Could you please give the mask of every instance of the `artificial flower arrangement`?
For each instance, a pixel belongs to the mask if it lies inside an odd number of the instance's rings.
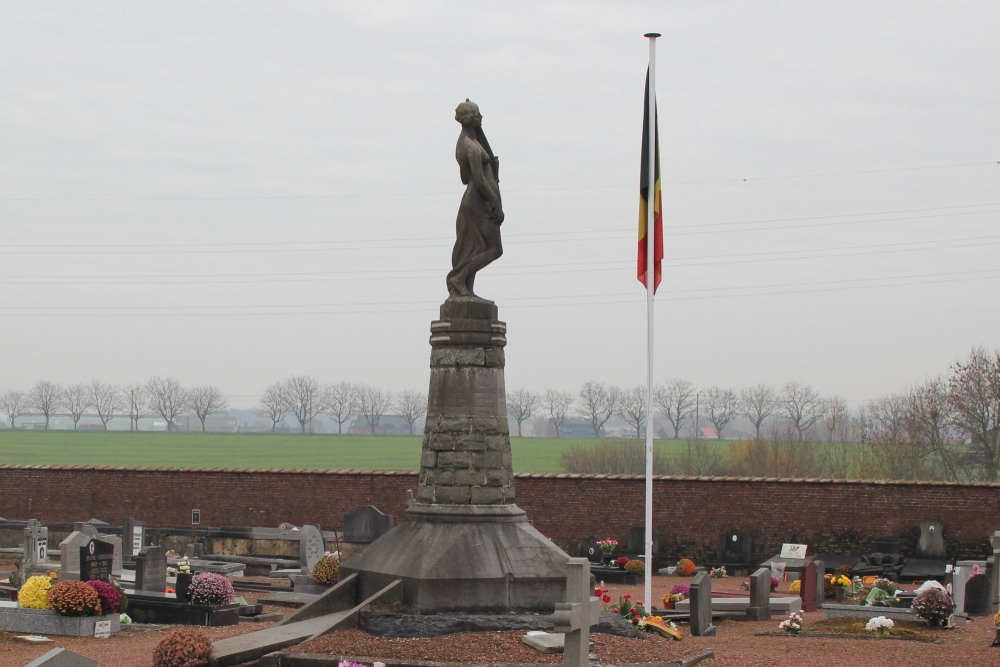
[[[612,603],[612,599],[610,595],[610,590],[599,587],[596,587],[594,595],[601,600],[603,609],[617,615],[628,616],[633,606],[631,594],[621,595],[616,603]]]
[[[673,596],[676,595],[681,595],[683,599],[688,599],[690,596],[690,586],[683,584],[678,584],[670,588],[669,595]]]
[[[770,589],[772,592],[776,590],[780,583],[780,579],[773,575],[770,578]]]
[[[794,580],[790,585],[789,590],[792,592],[799,593],[801,590],[801,580]]]
[[[779,623],[778,628],[790,634],[800,634],[804,625],[804,619],[801,611],[792,612],[787,619]]]
[[[725,578],[729,576],[724,565],[719,567],[710,569],[710,576],[713,578]]]
[[[692,576],[696,573],[697,569],[694,561],[688,558],[681,558],[677,564],[677,574],[684,577]]]
[[[679,641],[683,639],[683,634],[678,630],[676,625],[672,622],[667,622],[661,617],[647,614],[641,605],[637,605],[631,608],[629,614],[631,622],[639,629],[648,632],[654,632],[664,637],[667,637]]]
[[[599,541],[597,543],[600,549],[606,554],[610,554],[615,551],[618,546],[618,541],[609,537]]]
[[[876,637],[888,637],[890,633],[890,629],[894,626],[894,622],[890,619],[884,616],[870,618],[865,627],[866,631],[873,632]]]
[[[367,667],[366,663],[358,663],[353,661],[347,660],[342,660],[338,663],[337,667]],[[386,667],[385,663],[377,661],[372,663],[372,667]]]

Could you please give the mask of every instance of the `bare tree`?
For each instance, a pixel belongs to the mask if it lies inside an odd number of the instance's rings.
[[[268,386],[261,397],[260,404],[256,412],[259,416],[269,419],[272,423],[271,432],[275,433],[277,424],[284,420],[288,407],[288,400],[285,394],[285,387],[284,383],[275,383]]]
[[[846,439],[846,432],[850,419],[850,409],[845,401],[838,396],[833,396],[824,401],[822,413],[822,422],[825,429],[827,439],[831,442],[844,442]]]
[[[618,415],[628,423],[635,431],[637,439],[642,436],[647,417],[646,392],[646,387],[642,386],[638,386],[622,391],[620,397],[618,408]]]
[[[549,415],[550,420],[556,433],[556,437],[559,438],[561,428],[569,416],[569,411],[574,399],[572,393],[559,390],[550,389],[546,390],[542,398],[542,402]]]
[[[621,391],[618,387],[598,382],[590,381],[584,383],[580,391],[579,398],[580,411],[588,420],[593,428],[595,437],[601,437],[601,430],[605,424],[616,412]]]
[[[316,379],[310,376],[293,376],[284,381],[284,392],[287,402],[287,411],[292,413],[300,425],[300,432],[305,434],[307,428],[322,408],[322,397],[320,385]]]
[[[138,431],[138,423],[141,418],[145,416],[149,409],[149,398],[145,387],[140,384],[134,384],[126,387],[123,391],[123,398],[124,406],[127,411],[130,421],[130,431]]]
[[[177,379],[155,376],[148,381],[144,390],[151,410],[160,415],[167,423],[167,430],[175,430],[175,419],[188,407],[187,394]]]
[[[508,413],[517,423],[518,429],[517,436],[522,437],[522,426],[523,422],[530,418],[538,406],[539,402],[539,398],[537,394],[528,390],[522,389],[518,389],[507,395],[506,400]]]
[[[329,385],[325,388],[323,402],[325,413],[338,423],[338,434],[342,434],[343,423],[350,419],[356,404],[356,388],[353,384],[346,382],[341,382]]]
[[[727,388],[712,387],[705,392],[705,407],[709,421],[714,425],[721,440],[724,430],[735,417],[739,408],[739,400],[735,391]]]
[[[194,411],[201,423],[202,431],[206,431],[206,420],[209,415],[219,413],[228,409],[228,404],[223,394],[217,387],[211,386],[205,386],[192,389],[188,393],[188,405],[192,411]]]
[[[407,420],[409,428],[409,434],[413,436],[413,427],[414,423],[426,414],[427,404],[427,396],[422,392],[406,390],[399,393],[395,402],[395,409]]]
[[[759,384],[752,387],[744,388],[741,393],[742,411],[755,427],[755,438],[759,439],[761,435],[761,426],[764,420],[775,412],[778,406],[777,398],[773,388],[765,384]]]
[[[28,398],[24,393],[17,391],[8,391],[0,396],[0,407],[6,415],[11,428],[14,428],[16,418],[23,415],[28,406],[29,402]]]
[[[780,406],[784,415],[795,429],[800,441],[804,439],[804,435],[823,415],[823,402],[818,393],[813,387],[796,382],[789,382],[784,385],[780,399]]]
[[[357,407],[368,424],[371,433],[374,434],[379,422],[386,412],[393,405],[393,398],[391,393],[382,389],[367,384],[363,384],[358,386],[357,399]]]
[[[102,424],[104,430],[107,430],[107,424],[115,415],[123,409],[122,391],[115,385],[105,383],[94,379],[87,388],[90,403],[94,408]]]
[[[983,478],[987,481],[995,481],[1000,470],[1000,352],[990,352],[978,346],[972,350],[967,360],[953,364],[948,382],[949,402],[953,411],[953,419],[956,426],[969,437],[972,451],[977,453],[983,469]]]
[[[673,428],[674,432],[674,439],[678,439],[680,428],[684,421],[690,417],[694,410],[696,390],[693,384],[686,380],[674,379],[654,389],[654,403],[660,416],[666,418]]]
[[[920,440],[927,442],[944,472],[945,478],[949,481],[959,481],[963,466],[960,446],[955,438],[951,436],[951,425],[955,421],[946,383],[940,378],[934,378],[908,392],[909,429]]]
[[[82,384],[76,384],[68,387],[64,390],[62,398],[63,404],[70,413],[74,426],[74,430],[77,430],[79,421],[91,404],[88,388]]]
[[[63,405],[63,391],[61,386],[55,383],[43,380],[36,383],[30,392],[28,398],[29,407],[41,413],[45,419],[45,429],[49,429],[50,419]]]

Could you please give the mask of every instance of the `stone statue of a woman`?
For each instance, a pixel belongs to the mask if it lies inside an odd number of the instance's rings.
[[[504,219],[498,183],[498,158],[494,156],[482,129],[482,118],[478,106],[467,99],[456,108],[456,120],[463,125],[456,147],[456,158],[459,164],[461,180],[467,186],[460,205],[456,222],[457,236],[452,256],[452,269],[447,276],[447,285],[450,296],[475,296],[473,289],[476,273],[502,255],[500,226]]]

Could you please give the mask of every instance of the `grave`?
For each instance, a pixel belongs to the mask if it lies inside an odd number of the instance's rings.
[[[371,505],[365,505],[344,516],[343,540],[350,543],[369,544],[375,541],[394,527],[394,521],[392,516],[383,513]]]
[[[164,593],[166,586],[166,557],[165,550],[159,546],[149,546],[142,549],[136,559],[135,591]]]
[[[64,580],[80,580],[80,549],[86,546],[96,534],[96,530],[89,526],[94,535],[89,534],[80,530],[75,530],[59,543],[60,560],[59,579]],[[75,526],[82,527],[86,525],[79,523]]]
[[[716,629],[712,622],[713,602],[711,590],[711,579],[708,573],[700,570],[695,576],[690,586],[690,628],[692,636],[716,636]]]
[[[589,652],[590,648],[589,633],[590,626],[600,623],[600,600],[591,595],[589,560],[581,558],[570,558],[567,565],[566,590],[566,602],[556,603],[553,619],[555,632],[564,634],[564,664],[568,667],[587,667],[589,663]]]
[[[84,546],[80,547],[79,560],[80,568],[79,572],[80,580],[85,581],[98,580],[108,582],[113,573],[116,549],[113,543],[98,539],[92,539]]]
[[[808,561],[803,567],[800,580],[800,595],[803,612],[812,612],[817,610],[817,597],[823,594],[823,586],[822,582],[824,574],[824,567],[817,567],[817,563],[813,561]],[[817,594],[817,586],[819,591]]]
[[[63,616],[54,611],[19,607],[13,602],[0,602],[0,632],[13,632],[46,635],[93,637],[97,622],[110,622],[112,635],[120,630],[120,614],[113,614],[94,616]]]
[[[956,603],[956,608],[972,616],[980,616],[989,614],[990,604],[990,579],[984,574],[977,574],[970,577],[964,587],[964,594],[963,607],[957,607],[957,600]]]
[[[730,529],[720,536],[718,543],[716,567],[726,567],[729,574],[736,574],[750,568],[752,544],[752,539],[750,535],[736,529]]]
[[[730,615],[745,617],[747,609],[751,607],[751,598],[745,595],[735,597],[725,597],[715,596],[711,597],[711,611],[713,616]],[[771,614],[788,614],[802,609],[801,598],[792,596],[770,596],[769,603]],[[690,599],[675,603],[674,613],[678,616],[690,615],[693,606]]]
[[[80,655],[63,648],[54,648],[38,658],[27,664],[25,667],[97,667],[98,663],[94,660]]]
[[[145,522],[128,517],[123,520],[122,539],[125,549],[124,560],[130,563],[134,563],[134,559],[145,545]]]
[[[645,527],[641,525],[630,528],[627,533],[626,546],[626,554],[635,555],[645,555]],[[654,528],[652,532],[652,554],[654,558],[659,555],[660,532]]]
[[[37,565],[45,568],[49,564],[48,553],[48,529],[35,519],[30,519],[24,530],[24,555],[22,563],[25,573]]]
[[[920,559],[943,560],[947,558],[946,548],[944,539],[943,528],[943,523],[938,520],[925,520],[920,522],[920,536],[915,551],[915,556]]]
[[[586,538],[579,543],[577,549],[577,556],[587,558],[590,563],[599,565],[603,564],[603,551],[599,546],[597,537],[590,536]]]
[[[300,531],[300,562],[303,574],[307,575],[311,573],[316,564],[323,558],[326,548],[324,540],[321,531],[316,526],[310,525],[304,525]]]
[[[766,621],[771,619],[770,594],[770,587],[771,571],[766,568],[759,568],[750,576],[750,599],[746,614],[747,620],[756,621]]]

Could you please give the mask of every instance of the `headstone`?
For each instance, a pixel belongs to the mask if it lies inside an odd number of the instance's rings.
[[[112,545],[113,553],[112,574],[117,577],[120,577],[124,569],[123,562],[123,556],[122,539],[115,535],[109,535],[103,534],[93,539]]]
[[[749,564],[751,556],[752,540],[750,536],[742,531],[735,529],[731,529],[720,536],[717,553],[717,558],[719,563],[728,564]]]
[[[952,570],[951,574],[950,591],[956,606],[956,610],[961,611],[965,610],[965,597],[966,585],[969,579],[972,575],[972,568],[964,566],[955,566]]]
[[[80,568],[79,575],[81,581],[97,580],[107,582],[112,575],[115,556],[115,544],[96,538],[91,540],[79,549]]]
[[[92,537],[79,530],[75,530],[68,535],[59,545],[60,553],[60,569],[59,578],[63,580],[80,580],[80,549],[90,542]],[[75,524],[83,527],[86,524]]]
[[[166,587],[166,552],[161,546],[149,546],[142,549],[136,559],[135,591],[141,591],[164,592]]]
[[[80,655],[63,648],[55,648],[27,664],[25,667],[97,667],[98,663],[94,660]]]
[[[24,531],[24,557],[22,563],[25,571],[32,566],[38,564],[45,564],[49,562],[47,553],[48,545],[48,529],[35,519],[30,519]]]
[[[818,561],[814,561],[816,569],[814,580],[814,585],[815,591],[813,600],[817,607],[821,607],[823,605],[825,598],[825,565],[823,561]]]
[[[967,614],[979,616],[987,614],[990,606],[990,582],[988,577],[984,574],[978,574],[969,578],[965,586],[964,603],[963,607],[957,607],[960,612],[964,610]]]
[[[187,544],[185,550],[185,556],[190,559],[198,559],[204,557],[204,545],[199,542],[191,544]]]
[[[394,525],[393,517],[383,513],[371,505],[365,505],[359,507],[344,517],[343,541],[353,543],[368,544],[374,541],[392,529]]]
[[[991,601],[990,606],[989,613],[994,614],[1000,611],[1000,548],[994,547],[992,558],[987,562],[990,563],[989,570],[991,596],[990,597]]]
[[[82,533],[90,537],[96,537],[99,533],[99,532],[95,525],[89,522],[74,522],[74,531]]]
[[[746,611],[747,620],[756,621],[767,621],[771,619],[770,598],[770,587],[771,571],[767,568],[759,568],[750,576],[750,605]]]
[[[943,560],[947,558],[943,530],[943,523],[938,520],[925,520],[920,522],[920,534],[915,553],[916,557],[922,559]]]
[[[126,549],[126,555],[130,561],[138,554],[145,545],[145,522],[139,521],[129,517],[123,521],[122,541]]]
[[[645,527],[641,525],[630,528],[627,533],[626,546],[626,553],[632,555],[641,554],[645,554]],[[659,555],[659,547],[660,535],[658,530],[652,530],[652,554],[654,557]]]
[[[566,588],[566,602],[556,604],[553,619],[555,632],[565,634],[563,664],[568,667],[589,667],[589,627],[600,622],[600,600],[592,595],[590,580],[590,562],[583,558],[569,558],[567,567]]]
[[[310,525],[305,525],[301,527],[300,536],[300,561],[304,574],[310,574],[315,566],[323,556],[325,552],[325,543],[321,532],[316,526]]]
[[[823,568],[817,569],[817,565],[815,561],[807,561],[802,568],[800,580],[800,595],[802,603],[802,611],[807,612],[812,612],[817,610],[817,593],[816,589],[817,585],[822,593],[823,588],[822,584],[817,584],[817,571],[820,573],[818,577],[823,577]]]
[[[711,579],[708,573],[700,570],[696,575],[690,586],[690,630],[692,636],[716,636],[716,629],[712,622],[712,608]]]
[[[601,549],[598,545],[598,539],[592,536],[586,538],[579,543],[577,550],[577,555],[585,558],[593,564],[603,564],[603,553]]]
[[[803,544],[799,544],[783,543],[779,558],[787,559],[805,559],[807,552],[807,545]]]

